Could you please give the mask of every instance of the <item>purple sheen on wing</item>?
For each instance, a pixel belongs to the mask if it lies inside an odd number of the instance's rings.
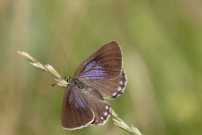
[[[76,97],[76,105],[75,103],[76,108],[85,108],[86,104],[86,102],[82,97],[78,97],[77,99]]]
[[[81,77],[85,77],[83,78],[89,77],[93,77],[94,78],[95,77],[96,78],[100,76],[100,77],[104,78],[105,74],[106,76],[106,71],[102,70],[91,70],[81,75]]]
[[[94,60],[92,61],[91,61],[87,63],[85,63],[85,65],[84,68],[85,66],[84,72],[85,72],[92,68],[96,63],[96,61]]]
[[[101,80],[106,78],[102,76],[88,76],[84,78],[94,80]]]
[[[77,90],[73,91],[70,91],[70,92],[67,99],[68,99],[68,103],[70,104],[74,104],[76,108],[86,108],[87,104],[85,100],[80,94]]]

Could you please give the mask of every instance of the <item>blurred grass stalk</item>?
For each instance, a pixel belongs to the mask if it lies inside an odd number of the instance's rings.
[[[17,51],[18,55],[19,54],[32,65],[37,68],[50,73],[56,77],[55,80],[57,85],[59,86],[66,87],[67,83],[68,85],[67,81],[64,80],[61,76],[54,68],[54,67],[48,64],[44,65],[45,64],[42,64],[35,59],[27,53],[23,51]]]
[[[18,55],[19,54],[32,65],[37,68],[50,73],[56,77],[55,79],[56,83],[54,84],[57,84],[59,86],[66,87],[68,83],[67,81],[62,78],[60,74],[56,71],[54,67],[48,64],[44,65],[39,62],[34,58],[26,52],[22,51],[17,51]],[[142,135],[140,131],[135,127],[131,124],[131,126],[130,126],[124,121],[120,118],[119,117],[113,109],[111,109],[111,114],[113,121],[114,124],[124,130],[132,134],[137,135]]]

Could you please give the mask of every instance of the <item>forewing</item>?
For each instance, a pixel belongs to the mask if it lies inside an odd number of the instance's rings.
[[[116,42],[112,42],[105,45],[98,50],[94,53],[85,61],[80,65],[75,74],[76,77],[84,78],[89,79],[100,79],[116,77],[118,75],[120,75],[122,66],[122,62],[121,51],[117,43]]]
[[[65,128],[72,130],[84,127],[93,122],[95,116],[92,110],[84,96],[78,88],[74,86],[70,85],[68,85],[65,90],[63,102],[62,109],[62,126]]]
[[[120,48],[116,42],[112,42],[105,45],[98,50],[94,53],[85,61],[80,65],[75,74],[75,76],[80,78],[85,84],[90,86],[96,89],[100,92],[103,97],[112,98],[113,98],[123,93],[123,89],[126,81],[125,74],[122,68],[122,57]]]

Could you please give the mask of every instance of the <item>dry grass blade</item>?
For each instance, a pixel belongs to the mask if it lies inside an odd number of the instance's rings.
[[[54,84],[57,84],[59,86],[66,87],[66,86],[68,83],[63,79],[62,78],[60,74],[56,71],[54,67],[48,64],[45,65],[40,63],[41,62],[39,62],[34,58],[26,52],[22,51],[17,51],[18,55],[19,54],[32,65],[37,68],[50,73],[56,77],[55,79],[56,83]]]
[[[60,78],[62,78],[60,74],[54,69],[54,67],[48,64],[46,66],[45,64],[46,70],[47,68],[49,72],[58,78],[62,79]]]

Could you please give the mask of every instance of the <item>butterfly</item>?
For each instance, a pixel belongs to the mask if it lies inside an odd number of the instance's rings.
[[[123,93],[126,82],[126,79],[124,71],[122,67],[122,55],[121,50],[117,42],[113,41],[104,45],[99,49],[91,55],[83,62],[81,64],[77,69],[73,77],[67,77],[68,84],[65,89],[62,107],[62,115],[61,119],[62,123],[62,127],[65,129],[72,130],[79,129],[88,126],[89,124],[93,124],[97,125],[105,123],[110,115],[110,110],[111,108],[109,104],[104,101],[104,98],[114,99]]]

